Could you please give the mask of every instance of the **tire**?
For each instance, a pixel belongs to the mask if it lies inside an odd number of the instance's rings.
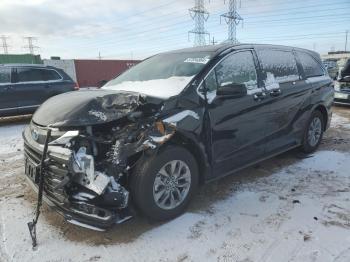
[[[183,148],[178,146],[168,146],[161,150],[154,156],[145,156],[136,167],[133,171],[130,184],[130,188],[132,199],[136,207],[147,217],[153,221],[165,221],[176,217],[183,213],[195,193],[198,186],[198,167],[195,159],[190,152]],[[177,184],[169,177],[173,166],[175,171],[173,177],[180,177]],[[173,187],[182,186],[178,191]],[[158,203],[155,199],[159,197]],[[160,202],[164,202],[163,206]],[[190,182],[188,186],[188,179]]]
[[[324,131],[324,120],[323,116],[321,112],[317,110],[313,112],[308,123],[304,132],[303,143],[302,141],[301,151],[305,153],[311,153],[315,151],[318,147],[322,140]],[[313,138],[311,137],[314,136]]]

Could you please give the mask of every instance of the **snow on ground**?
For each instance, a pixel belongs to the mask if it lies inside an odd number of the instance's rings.
[[[1,126],[0,128],[1,132],[0,139],[0,146],[1,144],[0,151],[0,156],[10,154],[22,149],[23,148],[22,141],[21,133],[22,133],[24,126],[23,124],[12,124],[8,126]]]
[[[9,160],[4,154],[0,156],[4,161],[0,168],[0,237],[0,253],[1,261],[196,261],[311,261],[326,261],[345,262],[350,261],[350,131],[345,127],[350,121],[350,109],[336,109],[333,126],[327,133],[319,150],[310,156],[301,155],[295,150],[261,163],[236,174],[202,187],[187,212],[175,220],[165,223],[151,224],[141,217],[137,217],[131,221],[103,233],[95,232],[68,224],[54,212],[45,207],[37,228],[38,232],[39,247],[35,252],[31,248],[31,242],[26,223],[31,220],[35,203],[35,197],[23,178],[23,159],[19,157],[22,153],[13,149]],[[0,127],[1,147],[9,144],[4,137],[6,136],[15,144],[14,148],[21,148],[20,126]]]
[[[350,129],[350,126],[349,119],[345,117],[340,116],[335,114],[332,119],[332,127],[336,128],[340,127],[348,129]],[[350,111],[350,108],[349,109]]]

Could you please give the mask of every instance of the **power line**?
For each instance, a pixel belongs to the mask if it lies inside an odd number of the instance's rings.
[[[172,42],[163,42],[156,45],[152,45],[152,47],[150,48],[146,48],[141,50],[137,50],[140,55],[142,52],[142,57],[144,58],[154,54],[162,52],[173,49],[185,48],[187,46],[185,46],[178,42],[177,43],[170,41]],[[264,42],[264,40],[269,42],[272,40],[272,43],[278,44],[282,44],[287,41],[299,41],[305,39],[316,40],[314,39],[330,38],[330,36],[326,35],[322,35],[306,37],[303,35],[296,35],[299,36],[304,36],[297,39],[286,38],[288,37],[286,36],[282,36],[282,38],[275,39],[266,40],[268,39],[262,39],[261,37],[261,42]],[[127,52],[123,53],[115,54],[108,54],[104,57],[117,57],[123,55],[127,55]],[[345,32],[341,32],[343,33],[336,36],[332,36],[332,39],[343,39],[343,38],[342,34]]]
[[[220,23],[221,21],[221,17],[224,17],[226,22],[228,25],[228,37],[227,41],[231,43],[236,43],[238,42],[236,36],[236,26],[244,19],[238,14],[237,9],[237,0],[229,0],[229,10],[228,12],[221,15],[220,18]]]
[[[30,54],[34,54],[35,53],[35,49],[38,49],[39,47],[34,45],[34,41],[37,41],[37,38],[35,37],[24,37],[22,38],[28,42],[28,45],[24,46],[24,48],[28,49]]]
[[[208,35],[210,39],[210,35],[205,29],[205,22],[208,20],[209,16],[209,12],[205,9],[204,4],[204,0],[195,0],[195,7],[189,9],[190,14],[191,18],[195,21],[195,27],[193,30],[189,31],[189,35],[193,33],[195,38],[194,41],[194,46],[201,46],[206,45],[206,41],[205,36]]]
[[[168,23],[171,21],[180,21],[178,20],[188,17],[185,15],[170,17],[176,13],[172,12],[163,15],[156,15],[158,17],[148,18],[146,24],[143,20],[138,22],[129,23],[123,24],[124,28],[116,27],[111,27],[105,30],[99,31],[102,33],[106,32],[110,33],[110,30],[118,30],[126,28],[124,32],[118,32],[118,39],[122,35],[130,35],[130,29],[137,29],[141,28],[144,29],[148,26],[152,26],[156,24],[157,26],[151,29],[146,31],[148,32],[153,30],[155,31],[159,31],[159,25],[167,26],[171,25],[169,26],[187,23],[188,22],[184,21],[179,23]],[[277,10],[267,11],[263,14],[285,11],[302,9],[314,7],[321,7],[330,5],[334,6],[334,3],[330,4],[321,4],[315,5],[296,8],[285,8]],[[272,16],[287,15],[285,14],[267,15],[261,15],[261,12],[249,12],[244,14],[245,16],[254,15],[254,18],[261,17],[268,17]],[[315,10],[311,10],[314,12],[321,12],[325,11],[327,12],[335,10],[342,10],[345,8],[335,8],[337,9]],[[302,12],[293,12],[293,15],[300,14]],[[220,13],[214,13],[211,17],[221,14]],[[106,39],[112,39],[117,37],[110,37]],[[244,6],[240,9],[244,9]],[[159,19],[163,17],[165,19]],[[264,4],[265,6],[269,4]],[[145,31],[140,32],[144,33]],[[347,3],[349,2],[344,2]],[[309,12],[311,11],[306,11]]]
[[[134,22],[123,24],[124,28],[117,26],[113,26],[99,32],[105,32],[109,33],[111,29],[112,30],[118,30],[122,29],[127,28],[124,33],[130,33],[130,28],[144,28],[148,25],[154,25],[154,23],[157,23],[159,29],[159,25],[164,21],[169,22],[167,21],[173,20],[177,21],[180,19],[188,17],[187,15],[182,15],[171,17],[169,17],[177,13],[172,11],[162,15],[158,15],[152,18],[147,18],[147,24],[142,21]],[[327,4],[320,4],[308,6],[293,8],[284,8],[276,10],[276,9],[268,11],[264,11],[264,14],[275,13],[275,12],[295,10],[309,8],[313,7],[333,6],[336,4],[345,4],[350,3],[348,1],[344,2]],[[254,15],[254,17],[261,17],[261,12],[259,11],[257,12],[252,12],[244,13],[244,16],[249,15]],[[289,2],[294,2],[292,3],[298,2],[298,0],[286,1],[279,3],[279,5],[285,4]],[[314,7],[312,11],[312,12],[327,11],[334,10],[336,9],[318,10],[314,10]],[[264,7],[272,5],[275,6],[277,3],[267,4],[264,3]],[[246,9],[250,10],[250,5],[247,9],[247,6],[242,6],[241,9]],[[221,14],[220,13],[213,14],[211,17]],[[158,21],[156,22],[148,23],[152,21]],[[108,23],[107,23],[104,25],[108,25],[112,23]],[[345,8],[337,8],[342,10]],[[296,11],[291,14],[296,14]],[[125,18],[126,21],[129,17]],[[303,0],[304,3],[307,0]],[[282,15],[281,13],[276,15]],[[165,18],[160,20],[159,18]],[[154,10],[157,8],[150,9]],[[118,36],[120,34],[118,31]],[[114,20],[113,24],[115,24]],[[186,9],[182,10],[185,11]],[[183,9],[179,10],[180,11]]]
[[[4,54],[8,54],[8,50],[9,46],[7,42],[7,38],[8,39],[10,38],[7,36],[2,35],[1,38],[2,42],[2,46],[1,46],[3,49]]]
[[[311,34],[289,35],[282,35],[281,37],[277,38],[273,38],[270,36],[263,38],[259,38],[260,41],[274,41],[274,43],[276,43],[286,41],[294,41],[304,39],[319,39],[332,37],[333,39],[336,38],[343,39],[343,33],[345,32],[335,32],[337,33],[319,34]],[[151,54],[150,50],[151,51],[155,51],[151,53],[159,53],[163,51],[161,50],[168,50],[172,48],[176,48],[177,49],[187,47],[184,45],[179,46],[179,43],[172,43],[166,44],[169,42],[165,41],[162,41],[164,42],[161,42],[156,45],[152,45],[152,46],[153,47],[140,50],[138,51],[147,51]],[[112,57],[116,57],[123,54],[126,55],[129,53],[125,52],[124,53],[114,54],[108,54],[103,58]],[[249,40],[249,38],[244,38],[244,40]]]
[[[281,16],[286,14],[279,13],[274,15],[267,15],[267,14],[281,11],[286,10],[296,10],[301,9],[305,10],[305,8],[311,8],[312,6],[303,6],[305,7],[289,8],[282,9],[271,11],[266,11],[261,15],[256,12],[249,12],[249,10],[247,15],[255,15],[251,17],[252,21],[248,21],[248,28],[260,28],[260,24],[272,24],[268,26],[273,28],[282,26],[286,26],[290,27],[298,24],[307,26],[315,23],[315,21],[306,21],[310,19],[315,17],[298,17],[279,20],[273,20],[259,19],[263,17],[270,17],[274,18],[277,16]],[[173,12],[165,15],[166,19],[160,19],[161,15],[156,17],[157,21],[159,21],[157,28],[146,30],[149,32],[154,32],[159,31],[159,24],[161,24],[165,27],[170,31],[174,31],[175,27],[181,25],[188,24],[188,21],[185,21],[178,23],[169,24],[169,20],[173,18],[178,19],[177,17],[172,17],[171,14],[177,14]],[[129,43],[131,39],[139,40],[139,37],[133,33],[131,35],[129,28],[125,32],[126,36],[119,40],[121,38],[118,32],[118,39],[113,40],[112,44],[114,45],[123,43],[124,41]],[[158,33],[158,34],[153,36],[149,38],[148,37],[142,41],[153,39],[165,40],[172,36],[183,35],[181,34],[163,33],[162,35]],[[343,18],[337,14],[334,14],[334,17],[327,18],[324,23],[327,27],[326,23],[328,23],[331,21],[328,19],[337,18]],[[292,1],[285,0],[277,5],[287,3],[291,4],[297,2],[301,2],[297,0],[290,0]],[[338,2],[329,4],[322,5],[324,4],[312,5],[315,7],[328,6],[338,4]],[[139,23],[133,23],[138,28],[145,29],[144,25],[148,25],[142,21],[142,28]],[[315,10],[313,9],[312,13],[315,14],[316,12],[336,10],[337,9],[319,10]],[[276,2],[269,4],[265,4],[265,2],[270,2],[267,0],[264,2],[264,6],[271,5],[276,5]],[[100,38],[99,42],[103,44],[106,43],[105,39]],[[306,12],[293,12],[291,15],[301,14]],[[303,0],[303,2],[311,3],[310,0]],[[168,22],[169,26],[165,22],[163,25],[162,20]],[[327,17],[331,15],[329,14],[321,17]],[[156,8],[151,8],[154,10],[158,9],[158,7],[154,7]],[[145,21],[148,22],[153,19],[152,18]],[[322,21],[317,21],[318,24],[322,23]],[[179,42],[173,44],[178,46]],[[169,29],[170,27],[174,27],[174,29]],[[98,43],[94,44],[100,47]],[[336,24],[332,23],[333,27]],[[89,45],[93,44],[91,41]],[[344,2],[348,4],[348,1]],[[242,9],[246,9],[243,6]],[[259,21],[256,21],[257,17]],[[277,24],[276,21],[280,21]],[[178,36],[176,39],[180,39]],[[253,39],[258,39],[257,37]],[[253,5],[256,6],[256,4]]]
[[[297,24],[297,22],[303,22],[304,24],[304,20],[307,19],[318,17],[328,17],[329,15],[328,13],[327,15],[315,16],[306,17],[290,18],[283,19],[273,20],[260,19],[259,21],[250,21],[245,23],[245,25],[258,24],[269,23],[273,23],[273,27],[278,26],[282,23],[286,22],[290,25]],[[167,28],[176,27],[176,26],[188,24],[189,21],[182,21],[175,23],[167,24],[163,25],[167,27]],[[146,30],[140,31],[137,33],[147,33],[157,31],[159,30],[159,26],[155,27],[153,27]],[[131,35],[123,37],[123,41],[127,41],[133,39],[138,39],[138,36],[134,35]],[[106,43],[110,42],[112,44],[116,44],[115,37],[106,40],[102,40],[98,42],[101,43]],[[340,18],[340,15],[344,15],[348,17],[347,13],[343,14],[339,14],[336,18]],[[92,43],[87,43],[87,44],[83,46],[88,46],[95,45]],[[335,9],[331,9],[329,10],[321,10],[324,11],[330,11]],[[117,43],[121,43],[121,40],[118,39],[118,40]],[[340,9],[344,10],[342,8],[338,8],[335,10],[340,10]],[[280,23],[276,24],[275,21],[279,21]],[[290,20],[294,21],[292,22],[294,23],[289,23]],[[118,38],[121,36],[118,33]],[[332,18],[328,18],[327,21],[330,19]],[[268,17],[272,17],[274,16],[270,16]],[[257,17],[259,16],[254,16]]]
[[[315,24],[315,21],[308,21],[316,17],[328,17],[328,15],[321,16],[312,16],[299,18],[295,23],[295,19],[281,19],[277,21],[281,22],[277,24],[271,23],[277,20],[266,20],[266,19],[258,21],[250,22],[245,23],[246,26],[251,27],[258,28],[254,25],[259,24],[259,25],[267,23],[274,27],[287,26],[289,27],[295,25],[310,25]],[[100,43],[94,44],[89,44],[83,45],[88,48],[92,46],[101,46],[101,44],[105,46],[118,44],[126,42],[129,42],[133,40],[137,40],[139,37],[134,35],[130,35],[125,37],[122,39],[116,41],[111,39],[106,41],[100,41]],[[168,26],[168,28],[174,27],[180,25],[188,24],[187,20],[186,22],[181,22],[174,24]],[[208,27],[212,30],[221,29],[220,25],[215,25]],[[146,39],[155,39],[164,38],[162,35],[158,34],[152,37]],[[152,32],[158,30],[155,28],[138,32],[143,33]],[[180,36],[183,34],[181,33],[177,34],[171,34],[166,36]],[[331,18],[327,19],[327,23],[331,21],[337,21]],[[335,19],[343,18],[339,14]],[[293,23],[290,23],[290,20],[293,20]],[[304,23],[307,22],[307,24]],[[319,22],[316,23],[319,24]],[[346,16],[347,18],[347,13]]]

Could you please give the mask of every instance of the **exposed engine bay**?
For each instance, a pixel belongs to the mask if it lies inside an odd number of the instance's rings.
[[[176,102],[169,100],[166,105],[163,100],[143,96],[137,93],[100,90],[96,91],[85,91],[51,98],[39,108],[33,117],[31,124],[23,132],[25,155],[25,172],[29,182],[38,193],[38,200],[36,216],[33,222],[28,223],[34,246],[36,239],[35,227],[40,213],[40,209],[42,198],[70,223],[95,230],[103,231],[115,224],[121,223],[131,218],[133,213],[130,207],[130,178],[135,167],[145,154],[149,156],[157,153],[161,146],[172,138],[180,130],[197,130],[199,125],[199,116],[193,111],[176,108]]]
[[[122,209],[128,206],[129,193],[125,186],[127,183],[129,172],[141,157],[145,150],[154,150],[160,145],[170,139],[175,132],[175,126],[152,118],[142,118],[143,112],[134,112],[117,121],[119,123],[112,123],[107,126],[89,126],[82,130],[67,131],[64,135],[49,143],[49,145],[61,147],[71,150],[71,158],[69,168],[69,172],[70,176],[66,177],[56,189],[65,188],[73,200],[84,201],[98,205]]]
[[[103,96],[96,96],[96,92],[88,92],[82,97],[67,97],[67,101],[51,99],[49,108],[44,104],[34,116],[31,125],[26,128],[23,135],[25,143],[26,167],[26,175],[35,187],[39,187],[40,177],[44,176],[43,191],[53,206],[58,207],[68,222],[97,230],[103,230],[116,223],[121,223],[131,217],[129,206],[130,191],[128,187],[131,172],[133,168],[142,158],[144,154],[153,154],[176,133],[179,121],[189,118],[185,126],[193,127],[194,123],[193,119],[199,121],[199,116],[194,112],[187,110],[162,117],[160,112],[164,111],[164,104],[157,100],[151,100],[133,93],[112,93],[105,91],[98,91]],[[56,108],[63,107],[63,113],[53,114],[52,109],[52,104],[56,104]],[[79,100],[80,106],[71,106],[69,100]],[[43,149],[47,141],[47,155],[43,157]],[[47,140],[47,132],[49,128],[50,136]],[[41,164],[40,158],[45,158]]]

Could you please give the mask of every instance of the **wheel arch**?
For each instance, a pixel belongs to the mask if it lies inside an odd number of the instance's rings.
[[[208,165],[209,161],[205,152],[204,145],[195,141],[184,134],[180,132],[176,132],[172,138],[164,145],[173,145],[180,146],[184,148],[190,152],[196,161],[198,169],[199,175],[199,183],[202,184],[206,181],[206,178],[210,169],[210,166]]]
[[[316,106],[313,111],[318,111],[322,114],[324,122],[323,125],[323,130],[325,131],[327,128],[329,119],[328,118],[328,111],[326,107],[324,105],[320,104]]]

